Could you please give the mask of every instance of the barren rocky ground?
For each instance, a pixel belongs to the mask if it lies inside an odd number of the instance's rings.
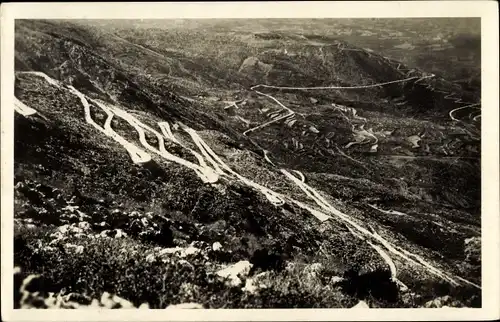
[[[15,223],[16,307],[48,308],[117,307],[165,308],[172,307],[205,308],[352,307],[360,303],[373,307],[481,307],[480,146],[480,39],[474,24],[435,19],[430,30],[417,21],[402,24],[380,21],[186,21],[182,22],[40,21],[16,21],[15,92]]]

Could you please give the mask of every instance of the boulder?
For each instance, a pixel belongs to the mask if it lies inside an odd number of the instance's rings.
[[[477,265],[481,263],[481,241],[480,237],[473,237],[465,239],[464,243],[465,245],[464,249],[465,255],[466,256],[465,261],[473,265]]]
[[[440,308],[452,306],[457,304],[459,303],[453,303],[457,301],[452,301],[452,298],[448,295],[440,297],[439,297],[425,303],[424,306],[426,308]]]
[[[370,151],[370,153],[376,153],[378,150],[378,144],[374,144],[376,145],[371,146]]]
[[[370,308],[366,302],[364,301],[359,301],[356,305],[351,308],[354,309],[368,309]]]
[[[213,242],[212,248],[214,251],[218,251],[222,249],[222,246],[220,242],[215,242],[214,244]]]
[[[232,286],[239,286],[242,282],[240,277],[246,277],[250,271],[253,265],[248,261],[241,261],[218,271],[217,275],[224,278],[227,278]]]
[[[261,289],[267,288],[267,285],[263,282],[263,278],[267,277],[269,273],[267,272],[262,272],[254,277],[246,279],[245,286],[241,289],[244,291],[248,292],[252,294],[255,294]]]
[[[318,129],[316,127],[312,126],[310,126],[309,129],[309,131],[316,134],[320,133]]]
[[[420,147],[419,142],[421,141],[421,137],[417,135],[413,135],[408,137],[407,138],[408,142],[412,144],[412,148],[418,148]]]

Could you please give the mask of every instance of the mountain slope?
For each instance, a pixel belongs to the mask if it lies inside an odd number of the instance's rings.
[[[449,112],[464,105],[451,97],[473,100],[477,97],[445,80],[338,41],[319,48],[301,37],[285,36],[286,53],[282,42],[247,34],[190,32],[156,30],[140,35],[138,30],[58,21],[19,21],[16,25],[16,97],[37,113],[15,116],[16,243],[14,261],[29,273],[40,273],[53,291],[66,290],[98,298],[104,292],[115,293],[137,305],[147,301],[154,308],[191,301],[211,307],[349,307],[362,298],[374,306],[421,306],[439,296],[452,295],[453,305],[480,306],[480,264],[476,252],[480,228],[480,153],[479,126],[472,109],[456,110],[457,122],[450,119]],[[239,279],[223,280],[220,272],[236,263],[249,263]],[[171,44],[156,36],[163,32],[164,37],[185,40],[185,50],[168,49]],[[357,88],[296,89],[317,86]],[[77,267],[85,267],[80,275],[73,274]],[[77,252],[68,244],[84,246]]]

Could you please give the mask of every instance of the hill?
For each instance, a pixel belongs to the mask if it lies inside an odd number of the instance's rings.
[[[145,302],[153,309],[192,301],[207,307],[351,307],[362,299],[374,307],[417,307],[433,305],[480,306],[480,144],[479,93],[473,86],[465,88],[440,76],[329,37],[284,30],[258,31],[230,30],[235,21],[220,25],[142,26],[120,25],[107,22],[31,21],[16,22],[15,98],[19,99],[15,122],[15,262],[25,274],[41,274],[45,292],[78,293],[86,304],[108,292],[129,300],[135,307]]]

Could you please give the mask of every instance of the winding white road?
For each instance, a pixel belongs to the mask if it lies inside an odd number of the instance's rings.
[[[14,105],[15,111],[16,111],[20,114],[26,117],[29,116],[36,114],[37,112],[36,110],[28,106],[21,101],[16,97],[14,97]]]
[[[305,176],[302,174],[303,173],[297,170],[293,170],[293,172],[297,173],[299,175],[300,179],[300,180],[303,184],[305,181]]]
[[[369,245],[379,253],[379,254],[388,265],[390,269],[391,273],[391,277],[394,282],[400,287],[400,289],[404,291],[408,289],[408,287],[398,279],[397,278],[397,270],[395,265],[392,259],[387,253],[387,252],[377,245],[369,241],[367,241],[368,245]]]
[[[386,251],[414,265],[422,267],[429,273],[437,276],[454,285],[459,285],[459,281],[481,288],[477,285],[459,277],[452,277],[435,267],[419,256],[392,244],[382,237],[374,230],[370,231],[360,225],[350,216],[341,212],[334,207],[314,189],[305,183],[305,176],[298,171],[299,179],[285,169],[281,169],[282,173],[295,184],[325,212],[317,210],[304,203],[287,196],[278,193],[268,188],[256,183],[232,170],[210,147],[199,135],[196,131],[184,125],[180,127],[189,134],[203,155],[214,168],[210,168],[199,153],[197,157],[201,164],[198,165],[171,154],[165,149],[164,137],[178,144],[180,143],[174,136],[167,122],[159,122],[163,135],[153,129],[122,109],[96,101],[97,105],[107,113],[108,117],[103,128],[93,121],[90,115],[90,106],[86,97],[72,86],[68,86],[69,90],[80,98],[85,111],[85,121],[100,132],[114,139],[128,151],[134,161],[138,163],[146,162],[151,159],[150,155],[124,139],[110,128],[113,115],[120,117],[129,123],[138,132],[140,143],[149,151],[159,155],[168,161],[172,161],[195,171],[204,182],[216,182],[220,175],[225,175],[236,179],[264,194],[269,201],[276,206],[282,206],[287,200],[308,211],[321,221],[332,219],[331,215],[347,225],[350,231],[354,231],[355,235],[366,240],[381,256],[388,265],[395,281],[397,272],[394,263]],[[145,129],[157,137],[159,144],[159,148],[155,148],[146,141]],[[381,246],[377,246],[374,242],[378,242]]]
[[[137,164],[140,164],[148,162],[151,160],[151,156],[131,143],[127,141],[111,129],[111,121],[113,114],[109,110],[105,110],[108,116],[104,129],[91,118],[90,107],[89,103],[84,94],[80,92],[70,85],[68,85],[69,90],[79,98],[84,108],[85,119],[87,123],[91,125],[96,129],[107,136],[112,138],[125,148],[129,154],[133,162]]]
[[[250,133],[280,121],[294,116],[296,112],[286,106],[277,99],[271,95],[261,92],[255,89],[260,87],[274,89],[306,90],[316,90],[339,89],[362,89],[378,87],[391,84],[405,82],[415,79],[417,79],[416,83],[425,79],[435,77],[434,73],[429,75],[409,77],[404,79],[366,85],[352,86],[331,86],[309,87],[299,87],[277,86],[262,84],[258,84],[251,87],[250,89],[259,95],[267,97],[275,102],[285,110],[289,112],[281,117],[273,118],[271,120],[253,128],[247,130],[242,133],[245,137]],[[357,135],[367,136],[375,139],[374,140],[373,145],[377,144],[379,138],[363,129]],[[362,144],[369,143],[369,141],[361,140],[356,140],[355,142],[351,142],[347,144],[346,148],[356,144]],[[356,110],[352,109],[353,116],[356,117]],[[339,107],[334,105],[334,107]],[[364,119],[359,117],[357,118]]]
[[[446,94],[443,98],[448,100],[452,100],[455,104],[468,104],[467,106],[459,107],[449,112],[449,115],[452,121],[460,121],[452,116],[455,111],[466,108],[473,107],[480,105],[480,103],[468,102],[463,101],[461,97],[456,97],[457,93],[453,92],[444,91],[436,89],[430,82],[426,87],[426,89],[430,89],[432,91],[441,93]],[[384,60],[393,65],[397,65],[396,70],[404,70],[409,72],[417,70],[413,69],[401,69],[401,64],[395,61],[390,58],[382,56]],[[416,81],[415,84],[420,83],[423,79],[436,76],[434,74],[430,74],[433,76],[424,77]],[[453,83],[456,87],[461,88],[458,84]]]
[[[432,91],[444,94],[447,94],[442,98],[453,101],[453,103],[460,104],[468,104],[465,106],[459,107],[454,109],[449,112],[449,115],[452,121],[460,121],[460,120],[453,117],[453,113],[459,110],[472,107],[480,106],[482,104],[480,103],[467,102],[463,101],[461,97],[456,97],[457,93],[455,92],[450,92],[439,90],[435,88],[434,88],[432,84],[427,84],[426,88],[431,90]]]
[[[190,128],[184,126],[184,129],[192,138],[195,143],[212,164],[223,173],[225,173],[220,169],[219,164],[228,173],[241,181],[247,185],[259,191],[265,195],[269,202],[276,206],[280,206],[284,205],[285,201],[283,197],[279,194],[268,188],[256,183],[232,170],[206,143],[198,134],[197,132]]]
[[[60,82],[54,79],[42,72],[34,71],[21,71],[17,72],[16,70],[16,73],[23,74],[29,74],[44,78],[48,83],[58,88],[61,88]]]
[[[347,215],[339,211],[332,206],[317,192],[305,183],[305,178],[302,173],[295,171],[300,176],[300,180],[284,169],[280,169],[282,173],[296,184],[310,198],[321,208],[327,212],[334,215],[339,219],[347,224],[350,231],[356,230],[355,236],[358,236],[363,239],[366,237],[378,242],[389,252],[414,265],[422,267],[430,273],[454,285],[459,285],[458,280],[480,289],[481,287],[460,277],[453,278],[441,270],[435,267],[419,256],[401,248],[394,246],[382,237],[374,230],[371,232],[359,225]],[[313,90],[336,89],[363,89],[377,87],[397,83],[405,82],[416,79],[415,83],[418,83],[426,79],[435,77],[434,73],[420,77],[416,76],[398,80],[374,84],[366,85],[344,87],[340,86],[296,87],[276,86],[261,84],[256,85],[250,88],[260,95],[270,98],[283,108],[289,112],[288,114],[274,119],[261,125],[244,132],[245,137],[249,133],[294,115],[296,113],[287,107],[274,97],[256,90],[257,87],[276,89]],[[393,280],[398,284],[401,289],[408,289],[405,285],[396,278],[397,272],[396,267],[392,259],[384,249],[368,240],[367,243],[378,252],[390,268]],[[330,219],[331,217],[302,203],[295,200],[290,200],[302,208],[307,210],[321,221]],[[459,108],[450,111],[450,119],[455,120],[453,113],[460,109],[479,105],[479,103]],[[452,99],[457,103],[464,103],[460,100],[452,97],[454,93],[447,93],[444,99]],[[363,133],[370,137],[375,137],[375,145],[379,139],[374,135],[363,129]],[[401,64],[398,63],[397,69],[402,71]],[[408,75],[414,70],[406,70]],[[344,50],[339,42],[338,47]]]
[[[406,82],[414,79],[418,79],[418,81],[428,78],[434,77],[436,75],[432,74],[427,76],[421,77],[416,76],[403,79],[366,85],[350,86],[329,86],[307,87],[297,87],[279,86],[275,86],[262,84],[256,85],[251,88],[252,90],[256,87],[261,87],[275,89],[279,89],[302,90],[316,90],[339,89],[362,89],[373,88],[386,85],[397,83]]]
[[[274,101],[285,110],[289,112],[288,113],[280,117],[272,119],[273,120],[264,123],[256,127],[246,130],[243,134],[245,137],[249,133],[254,131],[265,127],[271,124],[275,123],[292,116],[295,115],[295,112],[283,104],[278,100],[272,96],[268,94],[266,94],[256,90],[254,89],[256,88],[263,85],[256,85],[250,88],[250,89],[257,93],[258,94],[267,97],[272,100]]]
[[[456,111],[461,110],[467,108],[478,108],[477,105],[478,106],[482,105],[479,103],[474,103],[476,104],[472,104],[464,106],[451,110],[449,113],[450,118],[454,121],[461,121],[453,116],[453,115]],[[479,110],[480,108],[479,106]],[[478,116],[480,116],[479,114]]]
[[[176,139],[171,130],[170,125],[168,122],[158,122],[160,129],[165,137],[173,142],[178,144],[180,145],[181,143]]]
[[[177,139],[173,134],[171,130],[170,126],[168,122],[157,122],[164,136],[168,139],[177,144],[182,146],[193,154],[198,161],[201,167],[206,170],[202,171],[198,170],[194,170],[198,173],[203,173],[202,180],[205,182],[210,182],[215,183],[215,176],[219,176],[219,174],[222,174],[222,171],[215,169],[211,168],[207,164],[204,158],[197,152],[184,145],[179,141]],[[165,153],[165,148],[164,144],[160,144],[160,150]],[[211,179],[209,178],[214,177]],[[207,180],[204,179],[207,178]]]
[[[317,205],[323,209],[328,213],[332,214],[345,223],[350,225],[356,231],[357,235],[365,236],[365,238],[370,238],[383,246],[391,253],[410,263],[415,266],[419,266],[423,268],[428,272],[448,282],[453,285],[460,285],[457,279],[468,284],[480,289],[482,287],[462,278],[450,276],[441,270],[435,267],[424,259],[419,256],[401,248],[393,245],[381,236],[372,228],[372,232],[356,223],[351,217],[341,212],[332,206],[317,192],[311,187],[289,173],[289,172],[281,168],[281,172],[299,186],[306,194],[308,196],[315,201]],[[393,266],[393,262],[389,255],[379,247],[377,248],[374,247],[388,264],[393,275],[393,279],[397,282],[400,287],[405,287],[402,283],[397,281],[395,266]],[[373,243],[368,240],[366,242],[370,242],[372,247]]]
[[[273,166],[276,166],[270,159],[268,155],[269,153],[269,151],[265,150],[263,150],[264,158],[265,160]]]
[[[202,165],[197,165],[189,161],[169,153],[165,148],[164,140],[164,136],[149,126],[143,123],[130,114],[119,108],[110,106],[112,112],[123,119],[133,127],[138,132],[140,143],[148,150],[160,156],[168,161],[171,161],[186,167],[194,171],[204,183],[214,183],[218,181],[219,175],[210,168]],[[158,148],[151,146],[146,139],[146,135],[144,129],[154,134],[158,141]],[[101,107],[105,105],[100,103]],[[165,124],[163,124],[164,128]]]

